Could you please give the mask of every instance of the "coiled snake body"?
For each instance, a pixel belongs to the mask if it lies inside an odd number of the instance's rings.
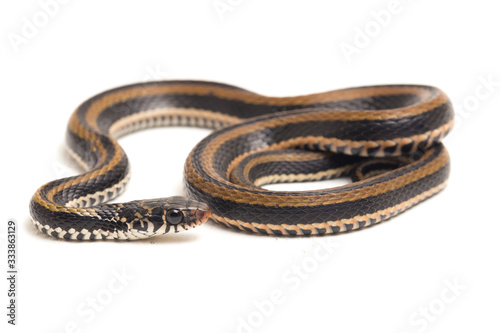
[[[31,199],[30,208],[33,222],[40,231],[54,237],[77,240],[114,239],[139,239],[192,228],[204,223],[208,218],[232,228],[259,233],[290,236],[328,234],[357,229],[378,223],[411,207],[444,188],[449,174],[449,156],[440,141],[452,128],[453,112],[449,99],[438,88],[415,85],[394,85],[353,88],[303,96],[278,98],[262,96],[233,86],[209,82],[187,81],[164,81],[130,85],[110,90],[91,98],[78,107],[70,119],[67,132],[67,142],[70,152],[88,171],[77,176],[52,181],[39,188]],[[129,163],[116,138],[127,133],[148,127],[177,125],[218,129],[202,141],[192,150],[185,164],[185,182],[188,198],[180,197],[135,201],[127,203],[104,204],[122,192],[129,178]],[[330,189],[295,192],[265,190],[259,186],[270,183],[318,180],[350,176],[353,183]]]

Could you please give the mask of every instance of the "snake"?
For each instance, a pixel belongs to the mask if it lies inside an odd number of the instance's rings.
[[[83,102],[71,115],[66,132],[67,151],[84,168],[81,174],[51,181],[37,189],[30,202],[30,212],[34,226],[43,233],[56,238],[71,240],[134,240],[192,229],[210,220],[233,229],[275,236],[309,236],[341,233],[368,227],[401,213],[439,192],[446,186],[450,170],[450,157],[441,141],[453,126],[453,109],[449,98],[438,88],[426,85],[404,84],[364,86],[290,97],[270,97],[227,84],[205,81],[173,80],[135,83],[105,91]],[[123,192],[130,178],[130,162],[116,139],[132,132],[159,126],[195,126],[214,130],[194,147],[187,157],[184,167],[185,195],[120,203],[110,202]],[[266,184],[316,181],[343,177],[351,180],[347,184],[319,190],[277,191],[264,188]]]

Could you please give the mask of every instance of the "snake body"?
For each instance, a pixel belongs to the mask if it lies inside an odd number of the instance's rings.
[[[163,81],[135,84],[116,88],[92,97],[77,108],[70,119],[67,131],[67,144],[70,152],[87,171],[79,175],[49,182],[38,189],[29,204],[33,222],[40,231],[58,238],[78,240],[113,239],[139,239],[193,228],[205,222],[208,218],[232,228],[258,233],[291,236],[329,234],[362,228],[387,219],[413,206],[444,188],[449,174],[449,156],[441,141],[453,125],[453,113],[450,101],[442,91],[434,87],[418,85],[393,85],[360,87],[294,97],[267,97],[233,86],[211,82],[189,81]],[[175,197],[110,204],[106,202],[115,198],[122,192],[130,176],[128,159],[116,139],[130,132],[156,126],[194,126],[216,129],[191,151],[185,165],[185,185],[188,197]],[[261,188],[263,184],[327,179],[348,176],[354,182],[335,188],[301,192],[271,191]]]

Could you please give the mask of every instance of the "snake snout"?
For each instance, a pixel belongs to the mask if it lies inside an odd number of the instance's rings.
[[[203,203],[199,203],[199,206],[196,213],[196,219],[198,224],[202,224],[206,222],[209,218],[211,214],[211,210],[210,210],[209,206]]]
[[[169,208],[176,208],[181,211],[184,217],[182,225],[176,229],[182,229],[187,230],[198,226],[206,222],[210,216],[211,211],[208,205],[204,203],[188,198],[180,196],[175,196],[167,199]]]

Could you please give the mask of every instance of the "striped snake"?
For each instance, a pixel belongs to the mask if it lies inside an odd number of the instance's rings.
[[[188,81],[163,81],[136,84],[115,88],[92,97],[79,106],[70,118],[67,131],[67,145],[71,154],[87,171],[79,175],[49,182],[38,189],[29,204],[33,223],[40,231],[54,237],[73,240],[124,239],[142,239],[156,235],[190,229],[204,223],[209,217],[214,221],[236,229],[265,234],[292,236],[330,234],[362,228],[387,219],[413,206],[444,188],[449,175],[449,156],[440,140],[452,129],[453,111],[448,97],[437,88],[418,85],[393,85],[360,87],[294,97],[267,97],[229,85],[210,82]],[[130,177],[127,156],[117,142],[117,138],[130,132],[157,126],[194,126],[216,129],[192,150],[185,164],[185,185],[188,196],[134,201],[126,203],[107,203],[122,192]],[[297,182],[337,178],[350,176],[352,183],[334,188],[293,192],[265,190],[262,185],[279,182]]]

